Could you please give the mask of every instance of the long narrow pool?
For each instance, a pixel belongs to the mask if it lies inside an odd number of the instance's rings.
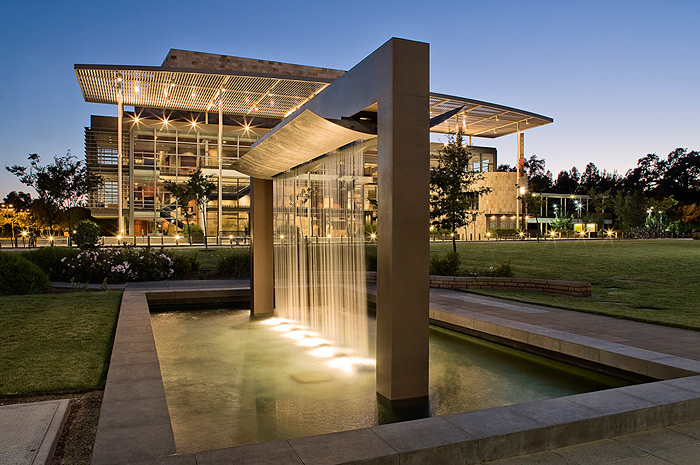
[[[263,320],[251,319],[248,310],[186,310],[151,314],[151,319],[178,454],[354,429],[401,420],[405,412],[393,412],[377,402],[373,366],[357,365],[353,368],[335,363],[317,350],[300,344]],[[599,390],[625,385],[624,381],[435,327],[430,328],[430,405],[422,412],[410,412],[411,415],[436,416]],[[375,320],[370,318],[370,346],[373,357]]]

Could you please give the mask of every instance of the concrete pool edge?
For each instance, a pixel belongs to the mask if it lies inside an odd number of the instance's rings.
[[[665,380],[638,385],[527,403],[334,433],[177,456],[151,327],[148,302],[166,299],[170,302],[207,297],[239,297],[248,283],[218,283],[194,282],[167,289],[157,286],[130,286],[124,291],[92,460],[94,464],[136,463],[227,463],[234,460],[268,463],[428,463],[432,461],[477,463],[668,426],[700,419],[700,362],[670,355],[463,310],[453,312],[431,309],[431,319],[518,341],[647,376]]]

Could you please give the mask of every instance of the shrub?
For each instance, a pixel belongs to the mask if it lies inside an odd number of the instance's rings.
[[[484,273],[479,273],[480,275],[494,277],[513,277],[514,275],[510,263],[503,263],[496,267],[490,267],[483,272]]]
[[[449,276],[454,276],[458,275],[460,263],[461,262],[459,253],[451,252],[443,256],[433,256],[430,260],[430,275]]]
[[[172,255],[174,275],[172,276],[176,279],[185,279],[190,273],[199,271],[200,263],[197,254],[183,254],[177,253]]]
[[[366,267],[366,271],[377,271],[377,249],[376,245],[367,245],[365,248]]]
[[[250,252],[248,248],[242,248],[240,249],[235,249],[222,255],[216,263],[216,274],[222,277],[237,279],[246,279],[250,278]]]
[[[188,223],[184,224],[181,231],[181,235],[186,236],[190,233],[193,234],[199,234],[203,233],[203,231],[202,227],[195,223]]]
[[[512,228],[498,228],[491,231],[492,232],[492,236],[501,237],[510,237],[518,235],[519,230]]]
[[[172,277],[175,273],[173,260],[168,252],[152,249],[137,249],[129,247],[122,248],[91,250],[80,252],[74,257],[64,260],[65,276],[71,276],[73,282],[104,283],[123,283],[129,281],[157,281]]]
[[[95,249],[98,245],[100,233],[100,226],[94,222],[89,220],[82,220],[75,225],[75,232],[73,235],[73,239],[78,247],[84,250],[91,249]]]
[[[0,253],[0,295],[11,295],[40,293],[47,289],[50,283],[47,274],[35,264],[17,254],[9,253]]]
[[[44,247],[21,253],[22,257],[37,265],[52,281],[66,281],[64,274],[64,262],[76,256],[80,250],[66,247]]]

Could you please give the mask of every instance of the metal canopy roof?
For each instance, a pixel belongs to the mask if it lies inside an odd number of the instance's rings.
[[[203,112],[218,112],[219,91],[223,88],[222,113],[227,114],[284,119],[330,84],[331,80],[281,75],[209,70],[200,70],[137,66],[95,65],[75,65],[75,70],[85,101],[94,103],[117,104],[120,88],[123,96],[123,104],[129,106]],[[464,108],[430,130],[434,133],[452,133],[460,126],[466,135],[488,138],[495,138],[554,122],[552,118],[521,110],[487,102],[435,93],[430,93],[430,118],[434,117],[459,108]]]
[[[258,116],[282,119],[330,84],[318,78],[294,77],[247,73],[236,73],[211,71],[181,70],[171,68],[98,65],[75,65],[75,70],[85,101],[95,103],[117,104],[120,87],[122,92],[124,105],[129,106],[203,112],[207,111],[218,112],[219,91],[223,88],[222,113],[229,114]]]
[[[489,138],[494,138],[548,124],[553,122],[552,118],[521,110],[496,104],[470,99],[434,93],[430,93],[430,113],[432,117],[463,107],[463,109],[435,127],[431,128],[431,132],[444,133],[454,132],[458,128],[462,128],[465,135]]]

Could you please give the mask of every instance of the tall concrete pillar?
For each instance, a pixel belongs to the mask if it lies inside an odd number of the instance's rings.
[[[378,244],[376,383],[378,396],[398,406],[404,403],[418,403],[428,399],[429,277],[429,120],[428,116],[429,80],[429,44],[392,39],[388,44],[392,47],[390,66],[384,70],[380,84],[378,104]]]
[[[273,181],[255,178],[251,178],[251,209],[250,213],[251,255],[251,313],[256,316],[273,313],[273,207]]]

